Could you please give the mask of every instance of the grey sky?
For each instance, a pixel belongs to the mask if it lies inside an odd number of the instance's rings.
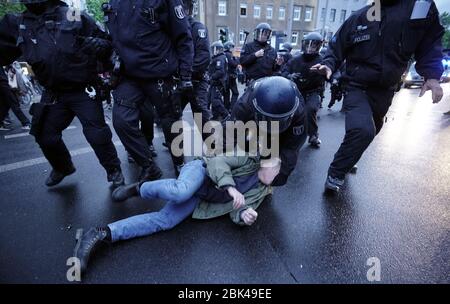
[[[450,1],[448,0],[435,0],[435,2],[440,13],[446,12],[450,13]]]

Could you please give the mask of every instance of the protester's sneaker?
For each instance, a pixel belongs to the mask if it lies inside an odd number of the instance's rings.
[[[73,257],[78,258],[80,262],[80,270],[82,274],[86,271],[89,260],[92,254],[103,245],[109,242],[108,237],[108,233],[106,229],[102,228],[91,228],[85,233],[83,233],[83,229],[78,229],[76,233],[76,245],[74,250]]]
[[[139,179],[140,182],[151,181],[157,180],[161,178],[163,174],[161,170],[156,164],[152,162],[150,166],[151,167],[143,168],[140,176]]]
[[[45,186],[51,187],[57,185],[62,182],[62,181],[65,177],[75,173],[76,169],[72,166],[67,172],[61,172],[54,170],[52,170],[50,174],[45,183],[47,185]]]
[[[312,147],[319,148],[320,148],[321,142],[321,140],[317,137],[319,136],[314,135],[309,138],[309,143]]]
[[[125,180],[123,175],[120,169],[117,168],[111,173],[107,175],[108,182],[112,182],[112,186],[115,188],[116,188],[125,184]]]
[[[135,184],[125,185],[121,186],[114,190],[112,194],[112,199],[117,202],[121,202],[126,200],[132,197],[140,195],[139,194],[139,188],[140,183],[133,183]]]
[[[335,178],[329,175],[327,178],[325,185],[325,191],[329,191],[338,192],[340,191],[344,184],[344,180],[342,179]]]

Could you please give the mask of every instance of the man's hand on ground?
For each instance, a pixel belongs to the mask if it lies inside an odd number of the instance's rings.
[[[243,211],[242,211],[240,216],[242,220],[247,226],[251,226],[252,225],[256,222],[258,215],[258,214],[254,209],[250,208],[247,209]]]
[[[438,103],[442,100],[443,96],[443,90],[438,80],[434,79],[428,79],[424,84],[420,93],[419,97],[423,97],[425,93],[429,90],[431,90],[432,94],[433,103]]]

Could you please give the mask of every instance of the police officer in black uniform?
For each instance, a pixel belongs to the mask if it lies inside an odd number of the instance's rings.
[[[439,84],[439,80],[443,71],[442,62],[442,45],[441,41],[444,31],[439,22],[439,13],[433,1],[397,0],[381,0],[381,20],[375,20],[371,11],[378,8],[368,6],[352,14],[335,35],[329,45],[328,51],[322,63],[312,69],[328,77],[341,66],[342,62],[346,59],[346,70],[342,78],[346,87],[346,95],[344,99],[344,110],[346,114],[346,135],[330,166],[325,186],[326,190],[339,191],[343,185],[345,176],[359,160],[364,152],[382,128],[384,118],[391,104],[398,83],[407,66],[408,62],[413,55],[417,61],[416,69],[426,80],[421,92],[420,97],[428,90],[432,90],[433,102],[437,103],[442,99],[443,91]]]
[[[230,111],[236,102],[239,96],[239,93],[237,85],[237,70],[239,63],[239,59],[233,55],[233,53],[235,46],[233,42],[229,41],[224,44],[225,52],[226,57],[228,62],[228,76],[227,87],[225,91],[224,98],[224,103],[226,108]],[[231,92],[231,99],[230,96],[230,90]]]
[[[152,159],[150,149],[143,133],[139,128],[139,118],[142,107],[146,107],[145,103],[150,102],[154,105],[160,118],[167,145],[171,146],[172,140],[179,135],[171,132],[172,124],[181,118],[181,106],[178,101],[173,98],[174,76],[180,79],[178,88],[183,91],[192,90],[193,41],[188,20],[185,14],[182,0],[144,0],[128,1],[112,0],[102,6],[105,14],[105,22],[111,36],[113,45],[122,62],[120,82],[113,93],[114,98],[113,119],[114,127],[118,135],[128,152],[142,169],[140,180],[154,180],[160,178],[162,173]],[[176,172],[183,165],[184,161],[183,157],[177,156],[170,150]]]
[[[278,76],[272,76],[259,79],[255,81],[248,87],[246,91],[233,108],[232,119],[245,122],[254,121],[259,124],[262,120],[269,123],[276,120],[279,124],[279,134],[270,134],[273,136],[279,136],[279,146],[281,162],[281,169],[279,174],[275,179],[271,186],[281,186],[286,184],[289,176],[296,167],[299,151],[305,142],[307,137],[306,128],[306,116],[304,100],[302,96],[293,82],[285,78]]]
[[[311,33],[304,37],[302,44],[302,54],[295,57],[286,64],[283,69],[283,75],[295,82],[298,88],[303,96],[305,101],[308,126],[307,130],[309,138],[309,144],[314,147],[319,148],[321,143],[318,131],[318,121],[317,114],[321,105],[321,94],[323,90],[325,81],[325,77],[316,73],[310,71],[311,67],[322,61],[322,58],[319,53],[323,42],[322,36],[318,33]]]
[[[248,84],[252,81],[260,78],[274,75],[275,72],[279,70],[282,63],[282,59],[278,58],[276,50],[270,45],[270,41],[272,30],[269,24],[265,23],[261,23],[256,28],[254,32],[254,41],[244,45],[240,58],[240,62],[244,70]]]
[[[279,54],[282,58],[283,63],[281,69],[282,71],[286,64],[293,58],[292,51],[292,46],[290,43],[286,42],[287,43],[283,43],[279,51]]]
[[[213,55],[208,71],[210,79],[209,98],[210,103],[212,106],[213,119],[220,121],[226,120],[229,118],[230,114],[224,104],[223,97],[225,91],[228,74],[227,72],[228,64],[227,59],[224,53],[224,47],[221,41],[217,41],[211,44],[211,51]]]
[[[212,117],[212,113],[208,106],[208,89],[209,87],[207,71],[211,60],[209,36],[208,35],[208,31],[205,25],[193,17],[194,9],[194,5],[196,5],[197,0],[183,0],[185,11],[188,16],[188,20],[190,25],[194,47],[194,55],[192,79],[193,85],[193,90],[192,94],[185,94],[183,101],[183,109],[189,102],[193,113],[202,113],[202,124],[205,125]],[[209,135],[203,132],[200,126],[198,126],[204,139]]]
[[[107,178],[115,187],[124,183],[116,150],[112,142],[112,133],[105,121],[102,104],[91,99],[85,91],[87,86],[97,81],[97,68],[98,60],[107,58],[111,52],[111,45],[105,33],[98,28],[92,18],[85,14],[78,13],[68,8],[66,4],[57,0],[17,0],[25,5],[27,10],[19,16],[7,15],[0,23],[0,66],[9,63],[20,56],[31,65],[38,80],[45,88],[41,103],[33,105],[33,126],[31,131],[53,169],[46,182],[47,187],[57,185],[67,176],[75,172],[70,154],[62,139],[62,131],[68,127],[76,115],[83,126],[84,135],[94,150],[100,162],[107,172]]]

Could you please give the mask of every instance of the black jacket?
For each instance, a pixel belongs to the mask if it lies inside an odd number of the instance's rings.
[[[4,82],[8,83],[7,75],[6,74],[3,67],[1,65],[0,67],[0,82]]]
[[[193,41],[194,47],[193,75],[193,78],[197,80],[203,79],[203,75],[208,69],[210,62],[211,58],[210,53],[210,44],[207,29],[205,25],[190,16],[188,20],[190,24]]]
[[[188,19],[185,15],[181,0],[138,0],[130,1],[110,0],[109,7],[105,12],[106,25],[112,38],[113,45],[123,62],[123,71],[126,76],[144,79],[154,79],[170,77],[178,72],[182,76],[190,77],[192,73],[193,60],[194,54],[192,36]]]
[[[88,53],[82,50],[83,42],[85,37],[95,37],[103,39],[110,49],[110,44],[107,40],[107,35],[99,29],[92,18],[86,14],[81,14],[81,20],[71,20],[67,19],[69,9],[65,3],[60,2],[56,5],[50,6],[42,16],[37,16],[27,11],[18,16],[8,15],[0,21],[0,51],[1,55],[0,64],[5,65],[21,57],[31,65],[38,81],[45,87],[58,89],[82,87],[97,80],[97,74],[98,54]]]
[[[395,87],[407,67],[408,62],[413,55],[417,61],[416,70],[427,79],[440,79],[443,69],[441,61],[442,57],[442,48],[441,39],[444,33],[444,29],[439,22],[439,15],[436,7],[433,2],[427,17],[422,19],[409,20],[416,0],[402,0],[391,6],[383,6],[381,12],[381,21],[369,21],[367,15],[369,8],[368,6],[352,14],[335,35],[330,43],[326,54],[323,63],[335,71],[341,66],[342,62],[346,59],[346,71],[342,79],[347,82],[352,82],[366,86],[389,88]]]
[[[306,139],[306,123],[305,106],[302,98],[297,112],[293,116],[291,124],[288,129],[279,135],[279,139],[280,157],[282,162],[280,173],[273,182],[272,186],[281,186],[287,183],[288,178],[296,166],[299,154],[299,151]],[[255,109],[253,105],[253,101],[248,98],[250,94],[245,94],[238,101],[233,108],[232,113],[233,119],[246,123],[255,120]]]
[[[228,64],[227,59],[224,53],[222,53],[212,57],[208,72],[210,77],[211,83],[212,85],[225,87],[225,85],[227,81],[228,74],[227,73]]]
[[[282,74],[284,77],[288,77],[290,74],[297,73],[301,73],[302,78],[298,78],[295,82],[299,90],[303,93],[309,91],[322,89],[325,82],[325,78],[323,76],[316,73],[310,72],[310,68],[314,65],[322,61],[322,57],[318,54],[310,57],[303,55],[296,56],[292,59],[283,67]]]
[[[239,59],[233,56],[232,52],[228,50],[224,52],[226,56],[228,61],[228,74],[230,78],[237,78],[237,68],[239,64]]]
[[[247,80],[254,80],[265,77],[272,76],[275,72],[279,70],[279,66],[276,64],[277,54],[276,50],[267,43],[262,44],[256,41],[245,44],[245,45],[241,53],[240,62],[243,68],[247,78]],[[263,48],[265,52],[263,57],[256,57],[255,53]]]

